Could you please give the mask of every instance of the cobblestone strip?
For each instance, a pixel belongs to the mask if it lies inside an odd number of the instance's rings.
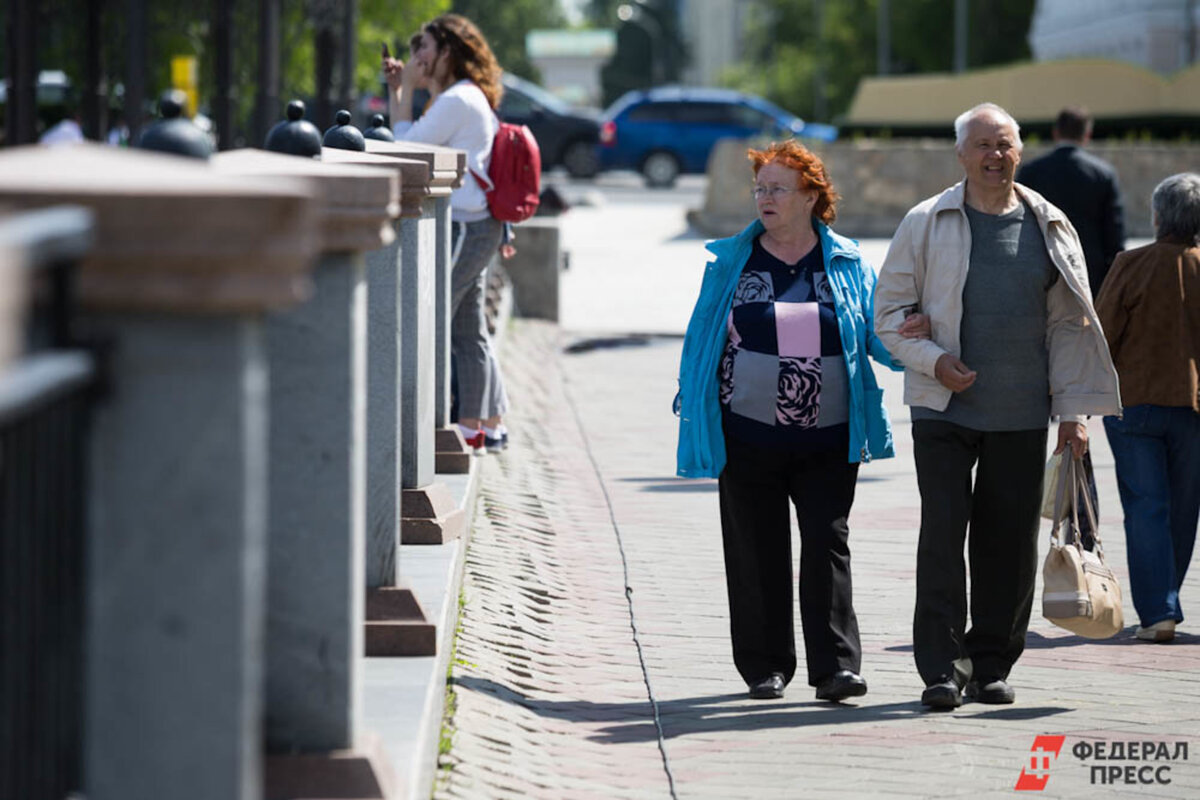
[[[668,797],[669,789],[656,737],[611,738],[604,731],[624,726],[653,728],[653,716],[630,628],[622,565],[603,496],[564,394],[557,354],[561,346],[557,327],[520,321],[508,330],[504,366],[512,407],[509,424],[514,436],[506,454],[486,457],[482,467],[480,508],[466,562],[463,607],[451,680],[456,699],[451,720],[452,746],[442,758],[435,798]]]

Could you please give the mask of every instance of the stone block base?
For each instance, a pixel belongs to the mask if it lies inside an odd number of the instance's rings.
[[[452,452],[469,453],[465,440],[456,424],[449,427],[435,429],[435,451],[439,452]]]
[[[411,588],[403,586],[368,589],[366,603],[365,642],[365,652],[367,656],[380,657],[437,655],[437,628],[429,620]]]
[[[460,537],[466,532],[466,516],[464,511],[458,508],[448,488],[443,483],[434,483],[419,489],[404,489],[401,504],[401,544],[441,544]]]
[[[562,261],[561,238],[559,220],[555,217],[534,217],[517,226],[517,252],[514,257],[506,261],[504,267],[511,279],[517,316],[559,321],[559,279]]]
[[[264,766],[264,800],[303,800],[314,798],[325,800],[391,800],[399,797],[391,767],[377,737],[366,737],[362,746],[356,749],[307,754],[267,755]]]
[[[468,453],[440,452],[435,452],[435,472],[442,474],[466,474],[470,472],[472,454]]]
[[[469,473],[472,455],[467,446],[464,438],[456,425],[435,430],[435,469],[436,473],[453,474],[464,474]]]

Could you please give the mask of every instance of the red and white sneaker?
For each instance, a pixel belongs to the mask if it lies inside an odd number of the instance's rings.
[[[485,443],[485,435],[482,429],[478,429],[472,430],[460,425],[459,428],[463,436],[467,446],[475,455],[484,455],[487,451]]]

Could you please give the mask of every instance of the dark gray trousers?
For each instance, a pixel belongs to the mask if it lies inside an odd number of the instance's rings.
[[[916,666],[926,685],[952,678],[962,686],[972,675],[979,680],[1005,679],[1024,648],[1034,592],[1047,429],[986,433],[943,421],[915,420],[912,426],[914,451],[922,511],[917,560],[916,606],[913,627]],[[971,629],[966,631],[967,590],[963,551],[969,528]]]
[[[481,221],[452,223],[451,320],[451,348],[456,373],[458,417],[487,419],[507,412],[507,398],[497,360],[491,345],[484,315],[487,273],[488,267],[497,256],[503,230],[502,223],[489,217]]]

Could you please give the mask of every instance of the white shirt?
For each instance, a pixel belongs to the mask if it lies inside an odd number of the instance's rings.
[[[403,121],[395,123],[393,130],[396,139],[439,145],[464,150],[467,154],[467,166],[469,171],[491,186],[488,176],[493,140],[499,128],[498,120],[481,89],[470,80],[461,80],[442,92],[417,122]],[[468,174],[461,186],[452,192],[450,203],[454,220],[465,222],[479,221],[488,217],[486,193],[475,178]]]
[[[65,118],[44,132],[38,142],[44,145],[57,145],[77,143],[85,140],[80,126],[74,119]]]

